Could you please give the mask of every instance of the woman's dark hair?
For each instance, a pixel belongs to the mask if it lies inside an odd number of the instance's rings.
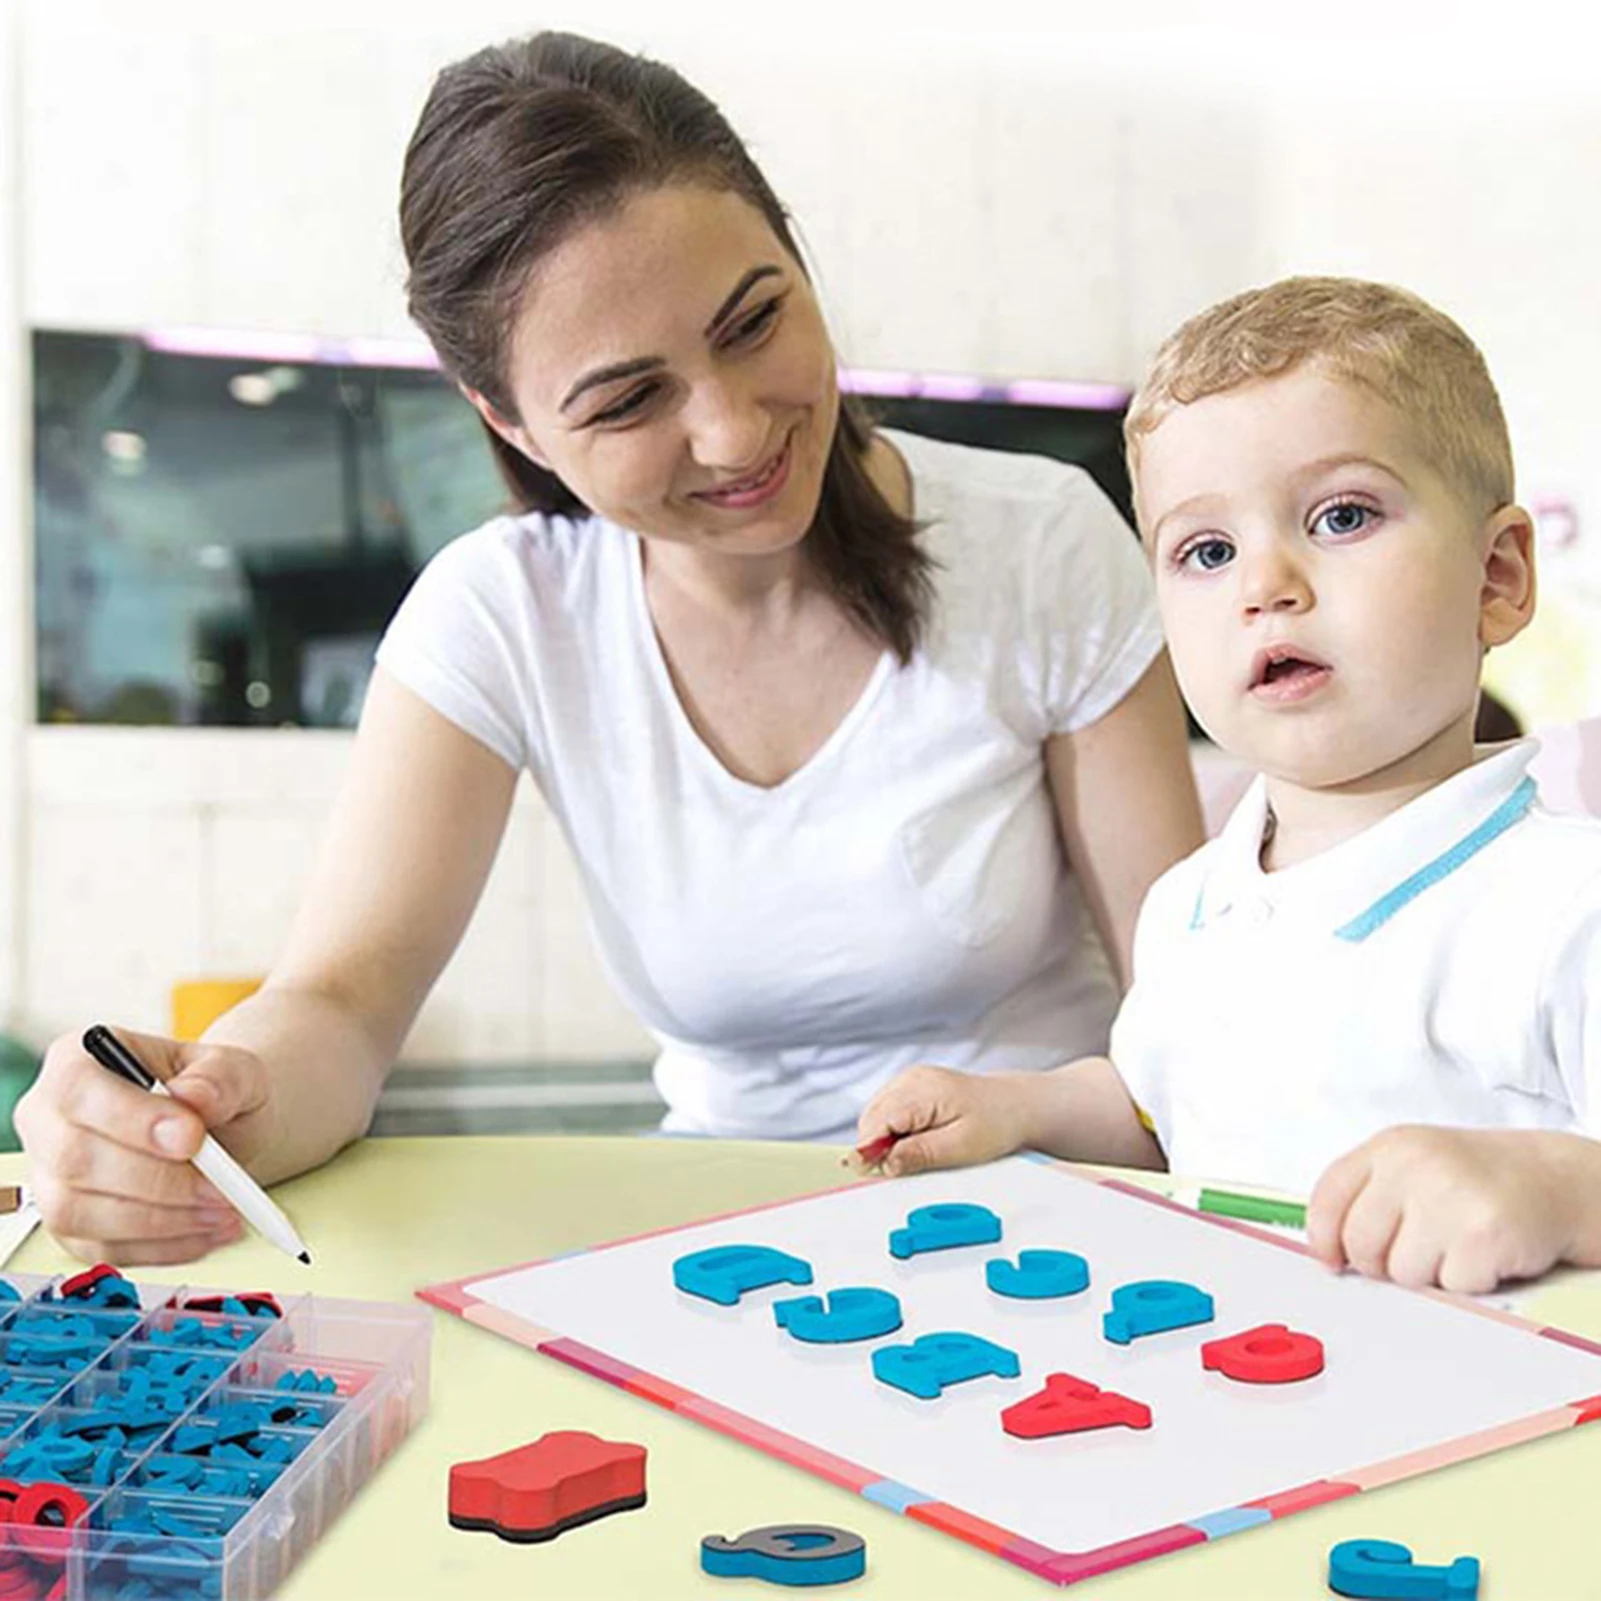
[[[608,213],[634,193],[668,184],[697,183],[741,196],[762,214],[799,269],[806,272],[783,207],[717,107],[671,68],[579,36],[548,32],[476,52],[439,73],[405,154],[399,224],[408,263],[408,307],[451,377],[479,393],[506,418],[518,417],[507,379],[507,352],[522,291],[535,265],[579,227]],[[932,560],[916,541],[917,526],[887,503],[866,473],[869,422],[849,396],[841,396],[839,420],[806,550],[815,568],[847,611],[906,664],[915,649],[930,597]],[[571,514],[587,511],[567,487],[488,430],[498,466],[521,510]]]

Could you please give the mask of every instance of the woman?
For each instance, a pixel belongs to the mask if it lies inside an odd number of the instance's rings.
[[[412,312],[484,422],[522,511],[454,541],[423,572],[386,634],[322,864],[283,957],[262,989],[193,1046],[129,1035],[177,1098],[158,1104],[94,1067],[72,1036],[56,1042],[18,1117],[47,1223],[80,1254],[129,1262],[183,1261],[231,1237],[234,1221],[185,1161],[209,1125],[264,1180],[304,1171],[359,1136],[419,1006],[462,934],[501,840],[519,770],[529,769],[573,846],[611,975],[663,1044],[657,1071],[671,1130],[762,1137],[847,1138],[866,1099],[898,1069],[922,1059],[975,1070],[1039,1068],[1103,1047],[1145,886],[1201,838],[1179,707],[1132,536],[1084,474],[1058,464],[872,431],[838,394],[835,357],[783,209],[714,105],[667,68],[583,39],[551,34],[477,54],[440,74],[407,151],[400,207]]]

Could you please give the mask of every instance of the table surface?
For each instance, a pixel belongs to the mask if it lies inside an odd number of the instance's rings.
[[[853,1528],[868,1541],[869,1573],[839,1594],[904,1598],[1043,1597],[1055,1588],[987,1554],[442,1312],[436,1316],[430,1414],[290,1577],[280,1594],[288,1601],[470,1597],[475,1598],[734,1598],[758,1593],[757,1581],[714,1580],[698,1569],[698,1540],[775,1522],[822,1522]],[[404,1301],[419,1287],[849,1182],[836,1149],[772,1144],[637,1139],[455,1137],[369,1140],[275,1193],[310,1244],[315,1266],[303,1269],[252,1236],[185,1274],[175,1268],[135,1272],[135,1278]],[[1601,1470],[1601,1428],[1579,1428],[1083,1582],[1070,1593],[1087,1601],[1297,1601],[1324,1596],[1330,1545],[1355,1536],[1399,1540],[1432,1565],[1469,1553],[1482,1559],[1484,1601],[1601,1601],[1601,1568],[1591,1523]],[[581,1429],[647,1447],[649,1504],[536,1546],[451,1530],[445,1515],[449,1464],[490,1455],[555,1429]],[[1525,1314],[1601,1339],[1601,1274],[1565,1274],[1523,1307]],[[52,1274],[75,1264],[41,1232],[12,1259],[16,1270]],[[23,1176],[22,1157],[0,1156],[0,1183]]]

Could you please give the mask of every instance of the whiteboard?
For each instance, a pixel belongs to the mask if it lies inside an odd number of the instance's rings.
[[[1296,1246],[1022,1155],[982,1168],[871,1182],[426,1291],[426,1296],[538,1346],[575,1342],[618,1366],[603,1377],[647,1374],[864,1469],[862,1492],[897,1508],[941,1502],[1040,1549],[1026,1565],[1045,1572],[1052,1554],[1098,1551],[1180,1526],[1208,1538],[1272,1515],[1249,1505],[1323,1481],[1360,1488],[1576,1423],[1601,1387],[1598,1352],[1464,1300],[1332,1273]],[[1018,1354],[1020,1378],[979,1377],[923,1401],[874,1379],[870,1353],[932,1331],[973,1332]],[[1020,1440],[1002,1431],[1000,1410],[1039,1390],[1052,1372],[1067,1372],[1149,1405],[1153,1425]],[[774,1301],[856,1285],[881,1286],[901,1298],[903,1328],[877,1340],[834,1346],[802,1344],[776,1325]],[[675,1289],[671,1265],[684,1254],[734,1243],[769,1245],[811,1263],[813,1283],[751,1291],[726,1308]],[[1266,1323],[1284,1323],[1323,1341],[1327,1366],[1315,1378],[1285,1385],[1248,1385],[1202,1369],[1201,1344]],[[1103,1337],[1101,1320],[1116,1286],[1153,1278],[1187,1281],[1213,1296],[1214,1321],[1114,1345]],[[915,1207],[953,1202],[981,1203],[1002,1217],[1002,1241],[896,1260],[887,1239]],[[990,1293],[983,1264],[1031,1248],[1076,1251],[1090,1263],[1089,1289],[1066,1299],[1029,1302]]]

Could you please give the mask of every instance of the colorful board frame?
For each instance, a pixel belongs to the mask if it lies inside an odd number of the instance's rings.
[[[614,1241],[583,1252],[431,1286],[417,1293],[434,1305],[864,1496],[925,1525],[964,1540],[1050,1582],[1064,1585],[1230,1534],[1328,1502],[1601,1417],[1601,1346],[1564,1331],[1541,1327],[1496,1308],[1435,1292],[1417,1292],[1327,1275],[1297,1242],[1232,1219],[1196,1213],[1132,1185],[1093,1176],[1045,1158],[1018,1157],[985,1169],[854,1186]],[[1041,1539],[1030,1519],[976,1511],[971,1498],[940,1493],[941,1471],[875,1470],[873,1449],[837,1450],[804,1435],[812,1428],[775,1426],[760,1404],[732,1405],[714,1393],[719,1381],[695,1387],[617,1353],[622,1322],[581,1310],[575,1284],[563,1288],[563,1275],[644,1273],[653,1290],[666,1254],[736,1241],[771,1243],[800,1254],[795,1231],[823,1217],[828,1237],[868,1235],[890,1210],[899,1214],[936,1200],[975,1200],[1034,1222],[1009,1230],[1000,1246],[965,1248],[933,1270],[943,1276],[965,1270],[982,1282],[982,1261],[1028,1245],[1061,1244],[1105,1265],[1111,1251],[1090,1237],[1049,1239],[1038,1205],[1042,1177],[1074,1186],[1059,1192],[1064,1217],[1100,1217],[1103,1241],[1144,1252],[1153,1238],[1187,1245],[1190,1258],[1229,1258],[1240,1277],[1234,1295],[1221,1297],[1215,1325],[1153,1337],[1174,1353],[1259,1319],[1260,1305],[1248,1316],[1231,1316],[1230,1301],[1246,1312],[1245,1286],[1257,1280],[1264,1291],[1300,1280],[1302,1297],[1327,1289],[1354,1317],[1350,1330],[1313,1329],[1328,1336],[1332,1371],[1355,1361],[1355,1343],[1378,1329],[1398,1331],[1393,1346],[1425,1329],[1431,1337],[1459,1343],[1464,1363],[1494,1357],[1508,1384],[1503,1416],[1482,1385],[1464,1384],[1465,1393],[1478,1396],[1472,1427],[1369,1458],[1291,1477],[1218,1507],[1198,1488],[1193,1513],[1159,1518],[1100,1542]],[[697,1336],[742,1322],[744,1340],[771,1324],[770,1301],[800,1291],[783,1287],[749,1296],[739,1309],[686,1309],[700,1321]],[[1038,1361],[1025,1364],[1022,1384],[985,1380],[960,1388],[949,1399],[959,1407],[987,1406],[991,1412],[1037,1388],[1043,1374]],[[878,1235],[888,1278],[914,1287],[907,1295],[908,1327],[887,1340],[902,1341],[922,1331],[915,1317],[915,1286],[936,1284],[927,1263],[890,1264]],[[1103,1274],[1093,1282],[1080,1315],[1098,1317],[1116,1281]],[[531,1294],[555,1311],[536,1321],[514,1308]],[[844,1282],[818,1254],[817,1293]],[[1134,1366],[1129,1388],[1152,1383],[1159,1365]],[[1294,1297],[1287,1296],[1282,1315],[1300,1327]],[[1051,1317],[1036,1307],[1015,1316]],[[582,1340],[571,1331],[587,1318]],[[1227,1385],[1214,1374],[1201,1383]],[[841,1352],[836,1373],[851,1359]],[[905,1409],[923,1405],[900,1397]]]

